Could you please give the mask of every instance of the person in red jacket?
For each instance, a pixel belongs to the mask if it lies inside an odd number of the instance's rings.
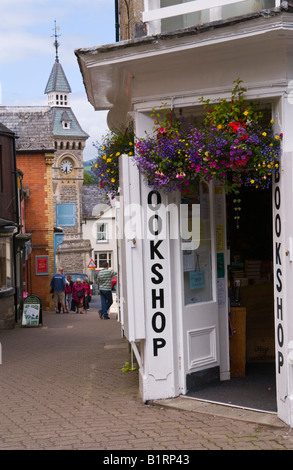
[[[91,286],[88,279],[86,277],[83,282],[84,284],[85,290],[84,307],[85,309],[89,309],[89,304],[91,296]]]
[[[73,285],[72,292],[72,297],[75,303],[77,310],[76,314],[77,313],[83,314],[83,304],[85,296],[85,287],[80,278],[79,277]]]

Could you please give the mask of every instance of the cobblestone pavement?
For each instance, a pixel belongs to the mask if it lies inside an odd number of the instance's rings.
[[[72,313],[58,315],[52,312],[43,312],[43,325],[36,328],[23,328],[18,324],[15,329],[0,331],[0,340],[2,348],[2,363],[0,367],[0,450],[143,450],[153,451],[158,450],[289,450],[293,449],[293,430],[278,420],[274,425],[263,423],[244,414],[239,420],[236,414],[227,417],[212,407],[201,411],[176,407],[164,406],[164,401],[155,405],[144,404],[139,396],[137,371],[121,372],[125,362],[129,361],[129,350],[126,340],[121,337],[120,326],[113,314],[109,321],[100,320],[96,309],[90,309],[87,314],[79,315]]]

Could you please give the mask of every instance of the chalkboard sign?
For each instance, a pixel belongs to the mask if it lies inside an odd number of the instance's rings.
[[[38,324],[42,324],[42,305],[41,301],[38,297],[34,295],[30,295],[24,300],[23,311],[22,322],[22,326],[31,327],[35,327],[40,325]]]

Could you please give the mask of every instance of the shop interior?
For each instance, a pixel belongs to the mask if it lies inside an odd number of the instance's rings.
[[[256,189],[244,187],[237,196],[233,195],[227,195],[227,243],[229,258],[228,272],[229,276],[229,297],[230,307],[229,320],[230,356],[230,367],[231,379],[192,394],[195,397],[212,401],[263,411],[276,412],[276,401],[274,335],[273,271],[272,194],[271,189]]]

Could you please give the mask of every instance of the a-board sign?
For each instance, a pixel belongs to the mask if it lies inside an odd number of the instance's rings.
[[[22,322],[22,326],[31,327],[39,326],[40,323],[42,323],[42,305],[41,301],[38,297],[34,295],[30,295],[24,300],[23,309]]]

